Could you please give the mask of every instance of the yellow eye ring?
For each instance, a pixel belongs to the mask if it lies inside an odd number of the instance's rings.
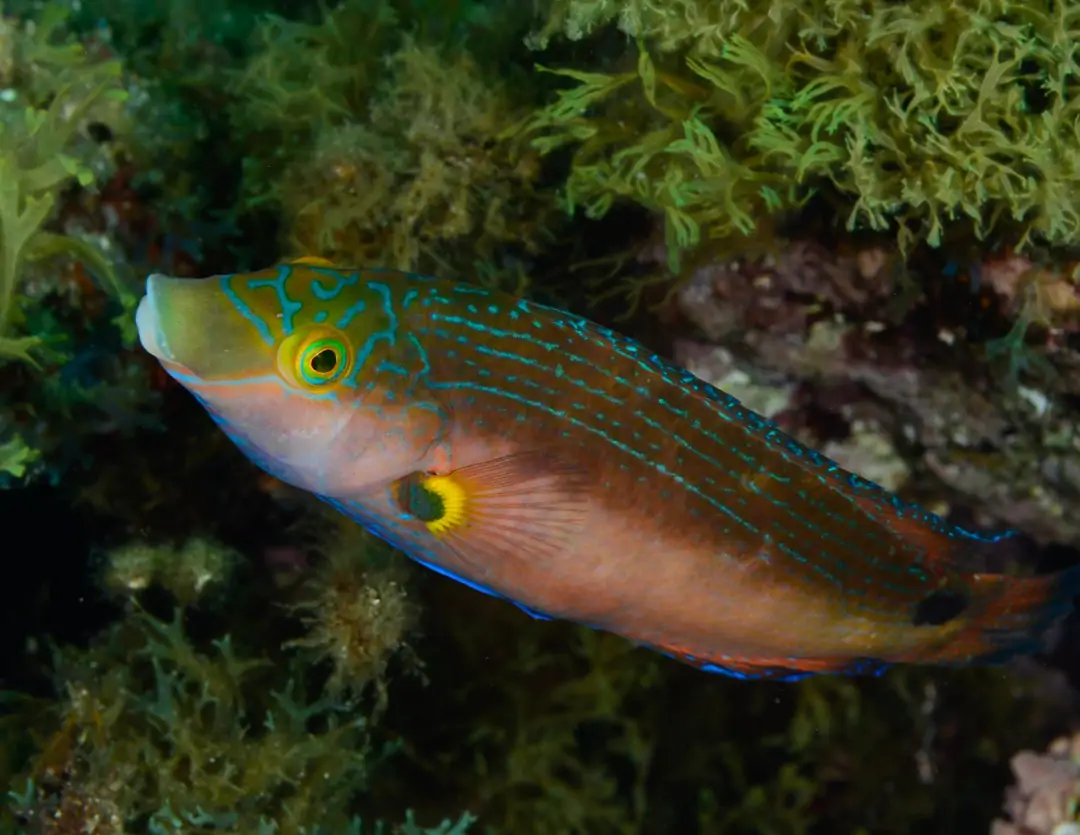
[[[349,373],[353,362],[353,358],[348,338],[337,329],[325,326],[316,326],[287,337],[278,348],[278,367],[283,377],[295,386],[307,389],[325,389],[343,380]]]

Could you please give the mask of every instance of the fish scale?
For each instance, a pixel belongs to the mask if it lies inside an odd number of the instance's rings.
[[[631,414],[636,426],[617,421],[589,422],[597,414],[582,404],[571,417],[575,424],[627,452],[645,447],[661,451],[667,442],[677,444],[698,458],[706,472],[694,472],[696,462],[679,457],[676,468],[661,473],[695,494],[756,537],[763,531],[731,507],[723,498],[742,492],[732,483],[743,484],[744,478],[736,468],[744,465],[764,473],[782,489],[804,471],[805,450],[786,437],[781,445],[766,435],[751,433],[777,429],[763,419],[752,423],[740,418],[746,411],[736,404],[714,410],[731,430],[725,438],[701,427],[704,402],[686,396],[672,378],[672,368],[652,354],[645,361],[623,355],[624,365],[634,378],[621,377],[611,365],[610,352],[614,334],[598,329],[590,341],[583,332],[562,327],[580,343],[546,341],[531,331],[521,334],[494,326],[509,315],[488,309],[489,321],[482,321],[478,308],[472,319],[431,313],[430,321],[444,326],[428,329],[418,326],[423,334],[448,340],[463,349],[470,347],[489,361],[506,360],[502,376],[513,382],[483,388],[483,392],[525,404],[521,375],[526,369],[537,376],[532,381],[551,402],[567,390],[554,387],[554,382],[600,396],[613,406],[624,406],[624,400],[608,394],[595,380],[616,384],[646,401],[648,410],[664,409],[684,421],[667,427],[642,408]],[[883,571],[913,578],[918,582],[903,585],[859,572],[848,571],[838,558],[830,571],[820,561],[831,556],[826,548],[845,550],[851,557],[875,562],[870,554],[892,535],[864,525],[861,530],[846,497],[835,491],[825,494],[842,499],[844,513],[829,509],[823,500],[802,489],[794,498],[763,491],[757,494],[784,512],[775,528],[791,542],[800,542],[799,536],[809,534],[822,541],[815,552],[813,540],[796,548],[777,541],[777,547],[801,566],[808,566],[851,595],[863,591],[853,583],[882,583],[898,592],[925,595],[930,580],[918,566],[880,564]],[[526,353],[490,350],[481,342],[446,329],[448,324],[478,335],[525,343],[531,350],[558,351],[560,361],[593,374],[593,382],[556,370],[563,368]],[[738,443],[744,438],[765,447],[765,452],[755,456]],[[852,541],[828,528],[836,524],[861,537]],[[653,392],[662,386],[667,396],[686,405],[680,409]],[[838,465],[819,456],[819,467],[836,472]],[[438,387],[468,387],[471,382],[439,382]],[[528,316],[529,304],[520,301],[514,311]],[[551,411],[544,401],[529,401],[531,407]],[[678,430],[697,429],[696,438],[689,440]],[[912,512],[911,506],[888,505],[895,512]],[[704,518],[705,511],[698,506],[689,510],[698,519]],[[912,559],[921,561],[923,554],[909,544]],[[724,484],[708,474],[719,471],[728,477]],[[451,304],[450,300],[431,295],[436,303]],[[846,586],[836,575],[842,571],[848,576]],[[735,499],[744,507],[750,503],[746,496]],[[694,411],[699,415],[691,424],[685,422]],[[563,323],[556,319],[548,328],[559,328]],[[784,467],[791,475],[780,474],[778,467]],[[741,464],[730,459],[732,454],[739,457]],[[732,536],[731,527],[721,533]],[[592,351],[592,360],[583,354]]]
[[[508,599],[536,617],[559,617],[612,631],[714,673],[789,680],[811,673],[874,674],[897,662],[956,664],[995,662],[1036,649],[1047,626],[1070,609],[1080,581],[1080,569],[1025,579],[972,571],[973,558],[1009,534],[982,535],[962,529],[852,473],[782,432],[774,423],[623,335],[580,317],[484,288],[383,269],[343,269],[304,259],[256,273],[187,280],[151,276],[136,318],[142,343],[191,392],[252,461],[272,474],[311,492],[418,561],[479,591]]]

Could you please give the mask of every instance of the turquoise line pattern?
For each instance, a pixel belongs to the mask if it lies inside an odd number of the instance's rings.
[[[889,546],[904,553],[892,563],[880,561],[842,533],[859,529],[858,515],[877,512],[880,520],[909,519],[949,538],[991,543],[1012,535],[1012,531],[988,536],[964,530],[852,473],[784,434],[776,425],[742,406],[740,402],[621,335],[576,316],[479,288],[378,270],[350,271],[304,267],[320,275],[303,301],[289,295],[293,268],[285,264],[271,277],[223,276],[224,293],[267,343],[273,346],[275,328],[242,299],[247,292],[271,289],[279,307],[273,312],[283,337],[294,333],[297,316],[313,305],[310,321],[328,321],[333,313],[327,308],[348,291],[350,303],[334,324],[348,330],[363,317],[362,340],[349,376],[340,383],[352,389],[382,384],[419,409],[432,410],[444,427],[451,418],[440,404],[440,391],[461,398],[471,407],[493,408],[522,422],[538,412],[583,431],[645,467],[671,489],[686,490],[716,510],[721,532],[739,527],[849,595],[859,598],[861,609],[875,609],[864,566],[893,574],[892,580],[873,577],[874,584],[913,596],[929,591],[925,552],[916,544],[891,536]],[[487,594],[493,592],[442,568],[424,533],[412,530],[406,517],[396,521],[371,512],[360,503],[323,495],[319,497],[427,566]],[[850,515],[833,512],[811,490],[797,492],[798,503],[779,499],[746,475],[756,473],[786,485],[791,479],[769,470],[759,451],[762,441],[788,463],[815,474],[825,488],[840,487],[852,506]],[[749,504],[747,488],[776,507],[778,524],[764,531],[738,511]],[[680,405],[688,391],[698,396],[717,420],[741,431],[720,436]],[[447,356],[464,373],[449,379],[434,379],[428,351]],[[705,463],[717,473],[695,484],[677,469],[692,462]],[[488,367],[492,360],[522,369],[497,380]],[[624,360],[617,372],[596,361],[597,349]],[[852,663],[852,672],[880,671],[881,663],[866,658]],[[655,459],[670,444],[679,449],[671,467]],[[604,403],[603,412],[567,396],[576,392]],[[638,406],[642,397],[671,417],[664,421]],[[835,529],[825,529],[806,514],[827,512]],[[735,469],[708,450],[722,450],[746,466]],[[698,664],[704,669],[750,677],[714,664]],[[369,361],[381,345],[383,359],[372,369]],[[182,380],[188,387],[205,385],[205,381]],[[412,323],[408,331],[401,328],[406,312]],[[236,291],[235,281],[246,281],[243,294]],[[259,465],[257,450],[243,449]]]
[[[525,302],[516,303],[514,311],[527,327],[520,330],[501,328],[479,318],[462,316],[460,301],[432,290],[424,300],[432,324],[421,332],[422,341],[460,361],[473,378],[431,382],[432,387],[511,400],[507,409],[537,410],[586,430],[711,504],[720,514],[802,564],[807,565],[848,594],[866,597],[869,590],[860,587],[859,568],[868,564],[897,575],[895,583],[877,577],[875,583],[900,592],[918,594],[928,591],[923,548],[896,537],[880,545],[907,552],[896,563],[879,562],[842,536],[820,528],[790,505],[757,490],[778,508],[778,517],[802,526],[784,525],[775,537],[740,516],[735,506],[747,504],[746,498],[733,495],[731,504],[719,501],[710,493],[738,491],[718,486],[716,479],[706,477],[703,485],[693,484],[666,466],[651,459],[641,431],[632,434],[637,446],[622,442],[606,427],[619,425],[602,414],[587,415],[581,403],[566,403],[567,385],[602,396],[615,410],[626,401],[565,371],[572,366],[592,375],[606,375],[614,390],[646,396],[655,388],[688,389],[704,397],[716,419],[737,425],[748,440],[764,441],[787,461],[814,473],[826,487],[837,484],[851,504],[852,515],[830,514],[837,525],[855,529],[857,516],[869,510],[848,493],[852,490],[885,520],[908,518],[950,538],[993,543],[1012,533],[984,536],[956,527],[858,476],[843,471],[837,464],[782,433],[776,425],[748,410],[735,399],[654,355],[645,354],[636,343],[578,317]],[[651,399],[677,419],[662,423],[639,410],[627,418],[650,428],[691,456],[704,460],[730,479],[741,480],[747,473],[734,471],[703,452],[694,435],[724,446],[746,464],[749,472],[758,472],[780,481],[746,445],[732,445],[729,438],[721,439],[663,396]],[[586,342],[635,362],[632,381],[614,374],[586,354],[584,345],[577,351],[574,346]],[[484,355],[514,360],[522,365],[522,374],[505,377],[501,385],[484,377]],[[539,362],[512,349],[515,342],[551,354],[552,362]],[[824,511],[823,503],[809,491],[797,494],[806,507]],[[533,334],[536,330],[548,335],[553,328],[560,332],[558,341]],[[841,553],[853,558],[846,564],[835,559]],[[557,376],[558,386],[538,381]],[[823,564],[831,556],[836,564]]]

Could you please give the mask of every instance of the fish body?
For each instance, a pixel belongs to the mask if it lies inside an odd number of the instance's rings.
[[[270,474],[315,494],[418,561],[481,591],[509,599],[537,617],[565,619],[613,632],[707,670],[748,678],[794,679],[815,672],[871,673],[900,662],[956,665],[999,661],[1036,647],[1040,633],[1071,607],[1080,573],[1024,578],[971,572],[971,554],[997,539],[973,534],[902,500],[801,444],[729,396],[629,339],[580,317],[480,287],[389,270],[342,269],[307,259],[256,273],[191,280],[151,276],[136,318],[142,343],[202,404],[247,456]]]

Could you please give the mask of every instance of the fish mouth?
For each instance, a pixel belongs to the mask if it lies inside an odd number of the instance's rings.
[[[180,278],[154,272],[147,277],[144,296],[140,299],[135,315],[135,323],[142,347],[185,385],[193,381],[204,383],[227,380],[234,383],[276,373],[276,346],[268,343],[259,329],[252,326],[252,320],[235,306],[220,276],[201,278]],[[266,328],[264,318],[253,316]]]
[[[155,292],[155,285],[167,277],[157,274],[152,274],[147,278],[145,294],[139,303],[136,311],[135,320],[140,342],[145,350],[160,361],[167,362],[176,362],[169,350],[168,343],[160,324],[159,309]]]

